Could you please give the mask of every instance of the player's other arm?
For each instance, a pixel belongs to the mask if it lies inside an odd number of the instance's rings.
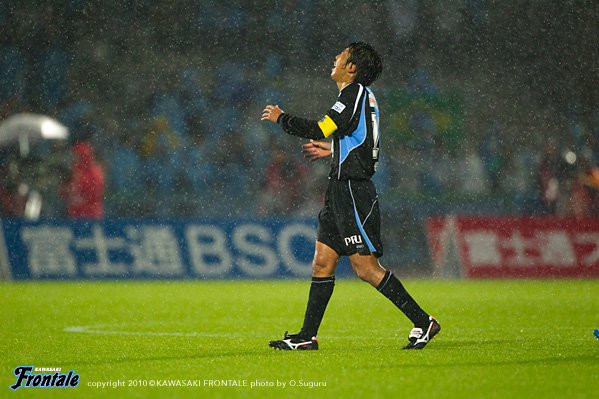
[[[268,105],[264,110],[261,120],[268,120],[272,122],[280,124],[283,130],[289,134],[304,138],[317,140],[325,138],[338,129],[337,125],[329,115],[327,115],[320,121],[311,120],[298,117],[285,113],[277,106]]]
[[[303,149],[301,154],[304,154],[304,158],[308,159],[311,162],[321,158],[331,156],[331,143],[325,142],[315,141],[311,139],[310,142],[302,145]]]

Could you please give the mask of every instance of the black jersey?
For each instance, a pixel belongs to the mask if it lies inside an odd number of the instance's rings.
[[[320,122],[297,117],[284,113],[279,117],[278,122],[287,133],[301,137],[318,140],[333,135],[332,146],[332,159],[329,177],[338,180],[369,180],[375,172],[378,161],[380,148],[379,135],[379,111],[377,102],[371,90],[358,83],[351,83],[343,88],[339,93],[337,101]]]

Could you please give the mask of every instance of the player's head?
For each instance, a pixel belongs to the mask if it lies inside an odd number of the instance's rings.
[[[348,48],[349,52],[349,56],[347,60],[347,65],[352,64],[356,66],[356,75],[353,81],[361,84],[365,86],[371,85],[380,75],[383,69],[382,58],[369,43],[362,42],[355,42],[350,44]]]

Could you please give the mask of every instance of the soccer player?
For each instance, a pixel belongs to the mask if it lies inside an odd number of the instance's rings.
[[[318,350],[317,333],[335,284],[335,269],[341,256],[348,256],[355,272],[360,279],[369,283],[390,300],[413,322],[414,326],[408,337],[409,343],[402,349],[423,349],[440,330],[440,324],[421,308],[392,273],[381,266],[378,260],[384,253],[380,237],[380,219],[377,193],[371,179],[376,170],[380,152],[379,129],[379,110],[376,99],[369,87],[382,73],[382,59],[372,46],[363,42],[354,42],[336,56],[331,74],[339,90],[337,100],[321,121],[304,119],[284,112],[277,106],[267,105],[261,119],[280,124],[285,133],[309,139],[302,152],[311,161],[331,155],[331,165],[324,206],[320,212],[313,264],[312,281],[303,326],[299,333],[290,335],[286,332],[283,339],[269,342],[270,347],[281,350]],[[332,136],[332,142],[314,141]]]

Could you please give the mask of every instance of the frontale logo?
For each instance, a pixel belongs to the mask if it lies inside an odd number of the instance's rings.
[[[9,387],[14,391],[22,387],[25,388],[73,388],[78,386],[80,375],[71,370],[66,374],[60,373],[60,369],[48,369],[44,368],[36,369],[35,366],[19,366],[14,369],[14,374],[17,378],[15,384]],[[40,371],[56,371],[52,374],[39,374]]]
[[[347,246],[351,244],[358,244],[362,243],[362,237],[359,235],[355,235],[353,236],[352,236],[344,238],[345,242],[346,247]]]

